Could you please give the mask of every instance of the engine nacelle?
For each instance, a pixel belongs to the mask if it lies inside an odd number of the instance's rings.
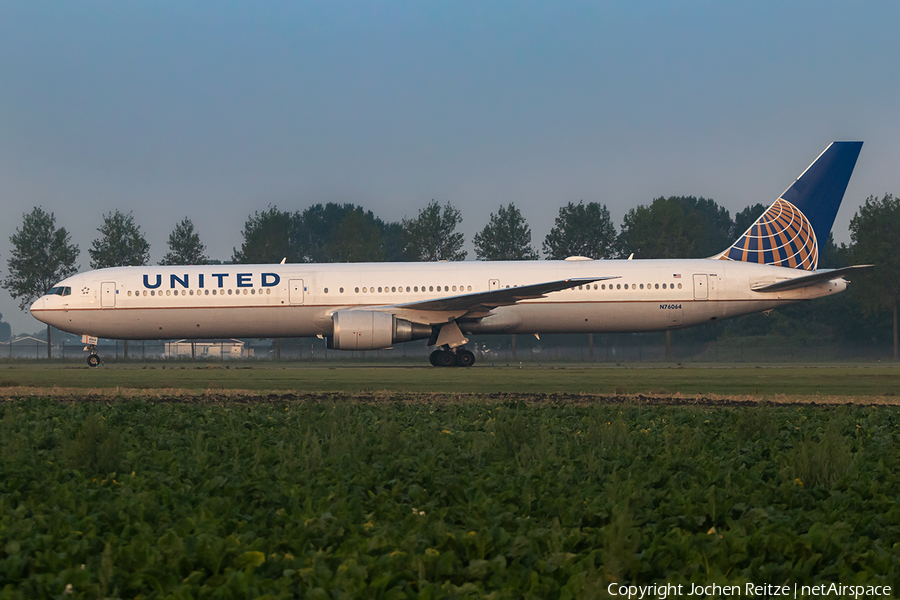
[[[346,310],[333,313],[333,335],[328,338],[328,348],[343,350],[367,350],[387,348],[397,343],[431,337],[432,329],[430,325],[414,323],[383,312]]]

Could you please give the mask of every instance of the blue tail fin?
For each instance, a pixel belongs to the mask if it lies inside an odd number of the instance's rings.
[[[818,240],[825,241],[829,234],[862,146],[862,142],[833,142],[730,248],[713,258],[782,266],[815,271],[818,261]]]

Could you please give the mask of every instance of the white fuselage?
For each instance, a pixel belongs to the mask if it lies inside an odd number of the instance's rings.
[[[643,332],[685,327],[719,319],[768,310],[784,304],[842,292],[847,282],[839,279],[790,291],[762,293],[752,291],[750,287],[806,275],[802,270],[722,260],[687,259],[683,260],[634,260],[313,264],[125,267],[95,270],[73,276],[58,284],[72,289],[69,294],[44,296],[31,307],[34,317],[71,333],[117,339],[331,336],[335,311],[351,308],[397,306],[396,314],[402,314],[402,304],[564,279],[606,277],[614,278],[497,308],[483,318],[457,321],[464,334],[524,333]]]

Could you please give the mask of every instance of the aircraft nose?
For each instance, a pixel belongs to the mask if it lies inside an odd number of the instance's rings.
[[[40,312],[44,310],[45,298],[42,296],[35,301],[30,307],[30,311],[34,316],[40,320]],[[37,312],[39,314],[34,314]]]

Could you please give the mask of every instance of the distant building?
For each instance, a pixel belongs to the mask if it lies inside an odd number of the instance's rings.
[[[236,339],[216,340],[191,340],[184,339],[165,343],[165,358],[204,358],[227,359],[254,358],[254,349],[247,348],[244,342]]]
[[[47,358],[47,341],[31,336],[20,336],[8,342],[0,343],[0,357],[37,358]],[[57,350],[58,346],[54,345],[52,349]]]

